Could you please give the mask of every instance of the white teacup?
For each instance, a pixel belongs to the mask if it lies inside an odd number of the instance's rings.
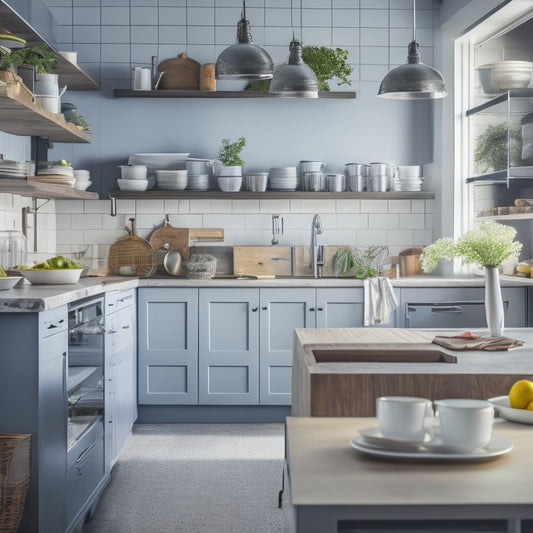
[[[431,423],[433,419],[433,413],[431,401],[425,398],[401,396],[388,396],[376,398],[376,414],[380,430],[384,437],[394,439],[408,441],[423,441],[428,433],[431,431]]]
[[[471,452],[488,444],[491,438],[494,415],[494,408],[489,402],[475,399],[447,399],[436,401],[442,444],[458,452]]]

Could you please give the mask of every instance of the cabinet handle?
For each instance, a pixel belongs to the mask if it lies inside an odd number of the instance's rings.
[[[94,443],[92,444],[80,453],[75,462],[75,464],[78,464],[82,462],[85,458],[91,451],[93,447],[94,447],[96,443]]]
[[[322,307],[318,307],[317,310],[319,311],[323,311],[323,308]]]
[[[268,308],[269,307],[266,306],[262,307],[262,310],[268,310]]]
[[[126,296],[118,300],[119,302],[123,302],[127,300],[131,299],[134,297],[131,295],[127,295],[129,296]]]
[[[111,334],[115,334],[118,332],[115,330],[107,330],[106,333]]]
[[[312,307],[308,309],[310,310],[309,311],[313,312],[316,310],[314,309],[316,308]]]
[[[256,307],[254,308],[252,308],[252,312],[257,312],[258,310],[258,308]]]
[[[124,325],[123,324],[122,329],[129,329],[130,327],[129,323],[128,325]]]

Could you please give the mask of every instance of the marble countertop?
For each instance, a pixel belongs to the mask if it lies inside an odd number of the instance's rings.
[[[177,277],[159,276],[148,278],[132,278],[120,276],[110,276],[106,277],[82,277],[78,283],[69,285],[32,285],[25,281],[21,282],[16,288],[0,292],[0,312],[38,312],[64,305],[79,299],[109,291],[141,287],[197,287],[201,288],[226,287],[277,287],[306,288],[363,287],[363,281],[355,278],[306,278],[292,277],[263,280],[253,279],[238,279],[231,277],[219,277],[208,280],[196,280]],[[420,275],[391,280],[393,286],[406,288],[411,287],[484,287],[484,278],[477,276],[444,277],[432,275]],[[502,286],[521,286],[533,284],[532,279],[502,276],[501,281]]]

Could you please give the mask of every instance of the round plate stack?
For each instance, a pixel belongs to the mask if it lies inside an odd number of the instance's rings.
[[[27,178],[32,181],[47,183],[70,186],[73,187],[77,181],[74,177],[72,166],[47,166],[39,169],[39,175]]]
[[[290,167],[274,167],[270,169],[269,176],[269,186],[271,190],[286,191],[296,191],[298,181],[297,178],[297,171],[296,167],[292,166]]]
[[[184,190],[187,186],[188,181],[187,174],[187,170],[156,170],[157,181],[157,185],[160,189],[167,190]]]

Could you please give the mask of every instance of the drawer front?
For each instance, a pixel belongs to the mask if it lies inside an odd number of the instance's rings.
[[[116,297],[117,305],[117,309],[119,310],[124,308],[135,304],[135,289],[130,289],[128,290],[119,292]]]
[[[44,338],[62,331],[67,330],[68,326],[68,314],[66,306],[62,306],[57,308],[52,309],[39,313],[39,323],[40,337]]]

